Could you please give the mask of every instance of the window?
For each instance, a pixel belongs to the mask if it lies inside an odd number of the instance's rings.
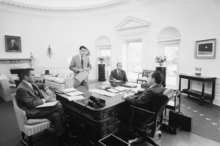
[[[133,81],[136,82],[138,76],[138,72],[141,72],[142,70],[142,41],[140,40],[136,41],[132,41],[128,42],[127,43],[126,47],[124,47],[124,51],[126,55],[123,57],[125,57],[124,62],[125,60],[125,65],[123,65],[127,67],[126,73],[127,71],[127,77],[129,81]]]

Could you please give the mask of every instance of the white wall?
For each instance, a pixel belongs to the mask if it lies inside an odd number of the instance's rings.
[[[110,12],[108,7],[108,14],[103,9],[95,10],[97,14],[91,15],[91,11],[85,11],[80,15],[74,12],[49,12],[46,16],[47,11],[39,12],[36,10],[17,8],[10,6],[0,4],[0,58],[29,57],[29,53],[32,52],[35,58],[35,66],[40,67],[68,67],[67,61],[68,57],[78,54],[78,49],[80,45],[84,45],[91,50],[91,54],[90,58],[92,63],[93,69],[90,76],[91,80],[97,78],[97,51],[95,47],[95,42],[98,37],[103,35],[109,38],[111,42],[112,54],[112,67],[115,67],[115,63],[121,60],[120,48],[122,50],[121,41],[114,28],[117,25],[129,16],[131,16],[151,22],[148,33],[146,35],[144,45],[145,46],[143,54],[146,56],[143,59],[145,63],[143,68],[154,69],[156,65],[155,60],[158,45],[157,38],[160,31],[167,26],[171,25],[178,29],[181,35],[180,45],[179,68],[179,73],[194,73],[195,71],[194,66],[203,66],[202,75],[213,76],[220,78],[220,57],[220,51],[218,50],[220,43],[220,11],[219,0],[162,0],[159,2],[150,6],[146,3],[135,7],[131,7],[127,10],[123,9],[121,10],[117,9],[117,12]],[[200,40],[209,39],[213,38],[217,38],[216,59],[195,59],[194,57],[195,41]],[[8,35],[21,36],[22,53],[5,53],[4,35]],[[220,91],[219,82],[216,83],[216,98],[215,103],[220,104]],[[53,53],[52,58],[49,58],[46,53],[49,44],[51,46]],[[98,15],[98,11],[103,14]],[[143,1],[139,1],[139,3],[144,3]],[[211,90],[208,86],[208,92]]]

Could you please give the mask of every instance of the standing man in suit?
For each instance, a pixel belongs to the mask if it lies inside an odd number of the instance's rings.
[[[59,145],[64,146],[68,146],[65,142],[67,137],[70,138],[63,123],[64,122],[62,117],[63,111],[61,104],[59,102],[57,105],[50,107],[39,108],[35,108],[36,106],[44,104],[45,102],[49,102],[55,100],[51,98],[53,93],[51,92],[47,86],[43,83],[39,83],[35,84],[35,80],[34,73],[33,69],[29,68],[30,69],[24,69],[22,72],[22,76],[23,80],[19,85],[17,88],[16,95],[16,99],[19,107],[27,113],[27,118],[35,119],[42,118],[46,118],[51,121],[51,122],[54,126]],[[47,94],[49,96],[44,96],[40,91],[39,89],[43,89]]]
[[[123,63],[119,62],[117,64],[117,69],[115,69],[112,71],[111,72],[110,76],[110,80],[117,81],[115,80],[120,80],[124,82],[124,83],[128,81],[127,78],[126,73],[123,69],[122,71],[122,64]]]
[[[19,50],[19,49],[18,45],[17,45],[15,40],[13,39],[12,38],[11,43],[9,47],[9,50]]]
[[[88,57],[86,54],[88,53],[88,49],[84,46],[80,46],[79,50],[79,54],[77,55],[72,57],[72,60],[70,64],[69,69],[73,71],[74,73],[74,88],[76,88],[80,86],[80,85],[86,87],[84,88],[89,89],[88,86],[88,76],[81,82],[76,79],[75,77],[78,73],[86,71],[88,72],[92,69],[89,58]]]

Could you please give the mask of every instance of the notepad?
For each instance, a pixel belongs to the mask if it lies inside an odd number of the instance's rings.
[[[60,101],[54,101],[52,102],[47,102],[41,105],[35,107],[35,108],[39,108],[48,107],[54,106]]]

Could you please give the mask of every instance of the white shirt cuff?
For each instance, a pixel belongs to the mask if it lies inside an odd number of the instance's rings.
[[[43,103],[47,102],[45,100],[45,99],[42,99]]]

